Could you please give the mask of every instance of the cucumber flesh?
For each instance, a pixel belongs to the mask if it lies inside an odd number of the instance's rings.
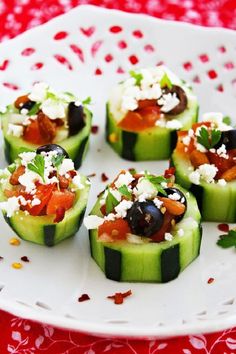
[[[160,243],[131,244],[126,241],[122,241],[110,243],[99,242],[98,238],[97,229],[90,230],[90,247],[92,257],[104,273],[107,278],[118,281],[133,282],[167,282],[177,277],[199,254],[201,239],[200,215],[195,198],[190,192],[186,197],[188,208],[183,219],[178,223],[172,233],[174,237],[172,241],[164,241]],[[99,199],[90,214],[101,216]],[[184,229],[184,235],[181,237],[176,234],[178,229]],[[186,193],[182,188],[178,186],[179,189]]]

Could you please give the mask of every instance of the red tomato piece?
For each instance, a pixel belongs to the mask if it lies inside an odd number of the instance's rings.
[[[37,118],[36,120],[32,120],[30,124],[25,128],[23,136],[24,140],[25,140],[31,143],[39,145],[47,143],[43,137],[41,136],[39,128]]]
[[[172,226],[171,223],[172,218],[173,220],[173,215],[170,215],[167,211],[164,215],[164,221],[162,226],[160,230],[154,234],[151,238],[153,242],[160,242],[164,241],[164,237],[165,233],[170,231]]]
[[[47,205],[46,212],[47,215],[56,214],[57,210],[62,207],[66,210],[70,209],[73,205],[75,197],[75,193],[72,192],[67,190],[62,191],[54,190],[52,194],[50,200],[49,200]]]
[[[26,209],[30,214],[31,215],[37,216],[40,215],[43,210],[46,206],[50,199],[53,191],[56,185],[54,182],[53,184],[45,185],[40,184],[37,186],[37,190],[35,194],[35,198],[39,199],[41,202],[39,205],[31,206],[27,204],[25,207],[25,211]]]
[[[160,115],[160,108],[157,106],[146,106],[146,107],[139,109],[136,111],[129,111],[126,115],[118,125],[120,127],[127,130],[134,131],[141,131],[148,128],[155,126],[155,122],[159,119]]]
[[[121,219],[116,219],[113,221],[104,221],[104,223],[98,227],[98,237],[103,236],[101,235],[106,234],[113,238],[115,240],[122,240],[126,239],[126,234],[131,232],[131,230],[126,220],[119,218]]]

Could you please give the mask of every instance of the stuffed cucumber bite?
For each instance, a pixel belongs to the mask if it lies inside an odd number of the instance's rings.
[[[43,245],[52,246],[69,237],[73,236],[79,229],[83,219],[87,203],[90,186],[90,183],[88,179],[75,170],[74,164],[64,149],[58,145],[49,144],[40,147],[34,152],[25,152],[21,153],[14,163],[1,171],[0,182],[0,206],[5,220],[21,239]]]
[[[175,172],[176,182],[192,192],[196,197],[203,220],[207,221],[236,222],[236,129],[225,123],[222,113],[216,112],[210,112],[203,115],[203,121],[194,125],[190,130],[178,132],[178,142],[171,159],[171,165],[175,167]]]
[[[5,156],[8,163],[12,163],[22,151],[34,150],[39,146],[46,144],[59,144],[68,152],[69,156],[74,162],[76,170],[79,168],[82,162],[88,148],[88,142],[91,129],[92,114],[87,106],[90,102],[90,97],[82,102],[71,93],[67,92],[59,93],[55,91],[45,83],[40,82],[33,85],[31,92],[17,98],[13,104],[8,105],[5,111],[0,114],[1,118],[4,141],[4,146]]]
[[[89,231],[91,255],[108,279],[127,282],[154,282],[163,283],[174,279],[200,254],[201,234],[200,213],[194,196],[186,190],[161,176],[157,176],[144,172],[132,174],[128,171],[123,170],[111,184],[100,195],[89,216],[85,217],[84,224]]]
[[[106,122],[106,140],[115,151],[123,158],[135,161],[168,159],[175,146],[177,138],[176,132],[179,130],[185,130],[190,128],[193,123],[197,121],[198,115],[198,102],[190,87],[165,66],[154,67],[130,71],[130,77],[124,81],[120,82],[111,92],[107,105]]]

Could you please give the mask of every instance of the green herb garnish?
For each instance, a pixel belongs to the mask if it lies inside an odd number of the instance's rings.
[[[168,87],[170,90],[172,87],[173,86],[171,81],[166,73],[165,72],[160,81],[160,87],[163,88]]]
[[[45,183],[44,172],[45,168],[45,164],[44,157],[42,155],[38,154],[37,153],[35,157],[32,161],[32,162],[27,164],[27,168],[32,171],[36,173],[42,177],[44,183]]]
[[[223,119],[223,123],[225,123],[227,125],[231,125],[232,121],[231,123],[231,118],[228,116],[224,116]]]
[[[130,76],[136,80],[135,85],[140,86],[141,84],[142,78],[143,80],[143,75],[140,73],[138,73],[133,70],[132,70],[130,71],[129,72]]]
[[[220,237],[218,241],[217,240],[217,245],[223,248],[225,248],[236,247],[236,230],[231,230],[227,233],[229,234],[220,235]]]
[[[17,164],[14,163],[10,164],[7,168],[10,173],[13,173],[16,169],[16,165]]]
[[[113,195],[110,191],[109,189],[108,192],[105,202],[106,210],[107,215],[108,214],[111,213],[115,207],[119,204],[119,202]]]
[[[35,103],[33,107],[29,110],[28,114],[29,116],[36,115],[38,112],[40,108],[41,103]]]
[[[88,105],[91,104],[92,99],[91,98],[89,95],[87,98],[82,101],[83,106],[84,105]]]
[[[203,125],[199,131],[199,136],[197,136],[197,142],[199,143],[209,150],[210,149],[214,147],[219,141],[221,137],[221,133],[219,130],[215,129],[213,129],[210,133]]]
[[[148,174],[145,170],[145,178],[151,183],[152,183],[155,188],[156,188],[157,192],[162,194],[166,196],[167,196],[167,194],[164,189],[161,183],[167,183],[167,179],[162,176],[155,176]]]
[[[122,186],[118,188],[118,191],[124,196],[130,200],[131,200],[132,196],[132,194],[128,189],[128,188],[125,184],[123,185]]]
[[[54,166],[58,169],[58,168],[62,163],[63,159],[64,161],[65,156],[63,155],[57,155],[52,157],[52,162]]]

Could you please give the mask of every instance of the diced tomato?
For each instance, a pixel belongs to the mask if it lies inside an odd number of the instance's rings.
[[[36,120],[32,120],[30,124],[25,128],[23,135],[24,140],[25,140],[31,143],[39,145],[45,144],[48,142],[41,136],[40,132],[37,119]]]
[[[152,99],[153,100],[145,99],[143,100],[139,100],[138,103],[138,109],[140,109],[151,106],[156,106],[156,101],[158,100]]]
[[[148,106],[143,108],[136,111],[129,111],[123,119],[118,125],[120,127],[127,130],[134,131],[141,131],[148,128],[155,126],[156,121],[159,119],[160,115],[160,108],[157,106]]]
[[[56,185],[55,183],[51,184],[45,185],[40,184],[37,186],[37,190],[35,194],[35,198],[39,199],[41,202],[40,204],[33,206],[28,205],[28,203],[25,207],[25,211],[26,209],[30,214],[35,216],[39,216],[45,207],[48,203],[51,197],[53,191]],[[28,199],[25,195],[26,199]]]
[[[234,152],[233,150],[228,152],[229,158],[227,159],[224,158],[219,156],[217,153],[208,152],[207,155],[210,161],[210,163],[215,165],[218,169],[217,176],[216,174],[216,179],[220,178],[221,175],[226,171],[235,165],[235,162],[233,158],[235,153]]]
[[[127,221],[123,219],[116,219],[113,221],[104,221],[104,223],[98,227],[98,237],[103,236],[101,235],[106,234],[113,238],[115,240],[122,240],[126,239],[126,234],[131,232],[131,230],[129,226]]]
[[[164,241],[164,237],[165,233],[170,231],[172,226],[171,223],[172,218],[173,220],[173,215],[170,215],[167,211],[164,215],[164,221],[162,226],[160,230],[154,234],[151,238],[153,242],[160,242]]]
[[[50,200],[49,200],[47,205],[46,212],[47,215],[56,214],[56,211],[61,207],[62,207],[66,210],[70,209],[73,205],[75,197],[75,193],[71,192],[72,191],[65,190],[61,191],[55,190],[52,194]]]

